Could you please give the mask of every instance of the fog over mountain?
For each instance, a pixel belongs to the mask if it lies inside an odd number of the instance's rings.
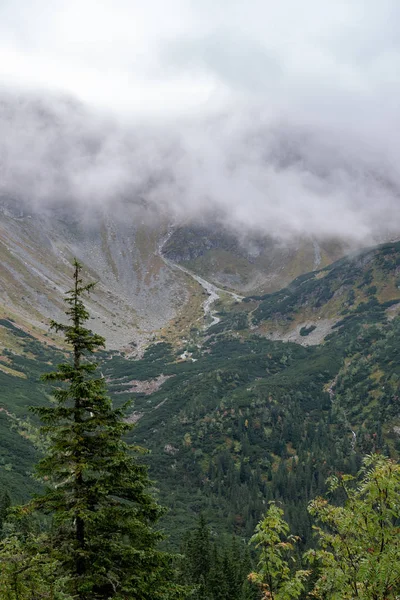
[[[170,0],[167,11],[160,0],[152,0],[144,6],[139,2],[60,2],[47,3],[41,0],[26,4],[22,0],[2,3],[0,10],[0,74],[4,83],[0,91],[0,189],[4,202],[23,202],[33,209],[78,203],[88,218],[95,207],[108,207],[125,217],[128,207],[146,207],[147,216],[163,214],[173,221],[210,218],[241,233],[266,233],[284,240],[301,235],[319,238],[339,237],[360,244],[397,236],[400,230],[399,190],[400,182],[398,127],[400,41],[400,9],[396,0],[356,0],[352,3],[285,0],[279,4],[256,0],[195,3],[189,0]]]

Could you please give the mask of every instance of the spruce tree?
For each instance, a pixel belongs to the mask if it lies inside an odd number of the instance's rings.
[[[97,365],[91,361],[91,354],[104,345],[104,339],[84,326],[89,315],[82,298],[95,284],[84,285],[81,276],[82,265],[74,260],[73,288],[66,295],[68,325],[52,321],[51,328],[61,332],[72,349],[72,360],[59,365],[57,370],[44,376],[44,380],[61,383],[54,392],[54,405],[35,409],[44,424],[43,430],[49,439],[49,448],[37,468],[37,472],[46,485],[45,491],[30,503],[29,509],[49,514],[52,519],[51,543],[47,549],[60,567],[60,576],[68,576],[70,583],[67,589],[74,597],[81,600],[108,599],[151,600],[174,597],[180,591],[168,579],[171,573],[171,556],[156,548],[162,536],[154,527],[163,511],[149,490],[150,483],[146,467],[138,462],[136,454],[143,449],[130,446],[123,439],[133,426],[125,421],[125,409],[114,409],[106,391],[104,378],[96,374]]]
[[[211,555],[212,548],[210,540],[210,531],[206,523],[204,516],[201,514],[195,531],[188,535],[183,545],[183,553],[185,556],[183,564],[182,575],[185,583],[194,586],[195,593],[194,598],[197,600],[209,600],[210,596],[209,590],[210,584],[210,571],[212,558]]]

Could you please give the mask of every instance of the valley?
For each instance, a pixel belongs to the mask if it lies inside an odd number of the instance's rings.
[[[132,440],[152,450],[146,461],[157,484],[162,502],[170,508],[164,522],[172,544],[177,546],[184,531],[193,526],[201,510],[216,532],[249,537],[269,500],[283,501],[289,522],[301,536],[306,548],[312,536],[305,506],[312,497],[325,491],[325,478],[335,470],[355,473],[364,454],[379,450],[397,458],[400,448],[399,427],[400,335],[400,243],[392,243],[359,252],[320,270],[301,275],[286,288],[273,293],[239,298],[170,262],[170,270],[202,287],[207,296],[196,291],[200,313],[176,344],[166,336],[157,337],[139,353],[109,348],[97,355],[110,392],[117,406],[132,398],[131,418],[136,424]],[[46,402],[52,391],[38,380],[40,375],[61,360],[64,349],[42,334],[39,339],[23,325],[6,317],[0,321],[3,345],[0,362],[2,394],[0,418],[3,446],[1,458],[2,480],[20,499],[36,487],[28,475],[38,452],[37,422],[28,413],[28,406]],[[294,341],[290,341],[291,332],[297,332]]]
[[[338,243],[329,251],[322,250],[316,241],[298,240],[297,246],[285,247],[273,240],[256,238],[241,242],[231,234],[215,230],[215,225],[201,228],[171,225],[164,214],[148,214],[147,209],[133,202],[127,203],[114,214],[104,208],[94,211],[89,215],[75,205],[55,207],[42,211],[13,198],[3,197],[0,201],[0,254],[1,264],[0,313],[15,318],[37,337],[45,335],[48,320],[62,318],[62,294],[68,285],[67,272],[72,257],[76,256],[84,264],[88,274],[99,282],[89,302],[93,328],[106,337],[109,348],[142,348],[161,333],[178,343],[190,330],[191,326],[206,314],[205,324],[216,324],[219,318],[211,308],[219,297],[226,303],[239,301],[249,293],[281,286],[289,280],[292,261],[296,261],[296,272],[304,273],[321,259],[324,264],[346,249]],[[249,285],[239,286],[233,282],[244,268],[249,274],[255,265],[260,271]],[[231,271],[233,279],[219,277],[225,268]],[[192,246],[198,248],[194,263]]]

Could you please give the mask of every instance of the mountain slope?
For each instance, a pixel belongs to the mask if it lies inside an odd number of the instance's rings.
[[[289,283],[298,275],[331,263],[345,254],[346,243],[332,240],[323,242],[303,237],[289,241],[282,242],[270,236],[265,236],[244,234],[240,237],[226,230],[211,224],[201,226],[193,224],[175,228],[163,249],[163,254],[169,259],[182,265],[218,285],[242,293],[248,293],[253,291],[266,292],[276,291]]]
[[[218,330],[249,328],[253,332],[274,339],[299,342],[306,345],[320,343],[340,321],[362,321],[363,314],[388,312],[388,316],[395,315],[398,310],[397,304],[400,296],[400,241],[361,251],[344,258],[320,270],[305,274],[295,279],[288,287],[271,294],[247,297],[241,305],[236,307],[235,311],[221,316],[221,322],[217,325]]]
[[[311,533],[306,513],[306,502],[314,495],[325,491],[325,478],[334,470],[355,472],[364,453],[383,449],[396,457],[400,449],[400,411],[399,407],[400,331],[400,290],[398,286],[400,247],[398,243],[368,250],[340,261],[322,271],[308,274],[277,294],[247,299],[221,315],[221,321],[209,329],[203,343],[188,345],[188,361],[177,363],[171,348],[161,347],[154,372],[141,375],[141,365],[127,363],[116,357],[107,366],[112,388],[120,399],[126,397],[125,381],[162,375],[169,377],[151,396],[136,394],[136,409],[139,420],[136,436],[153,451],[151,464],[167,503],[174,508],[170,521],[185,527],[190,516],[202,508],[220,530],[230,529],[245,535],[250,534],[268,498],[283,501],[289,518],[308,544]],[[284,338],[297,319],[306,319],[301,337],[303,342],[311,335],[310,314],[316,324],[327,313],[335,323],[323,344],[301,345],[266,339],[265,333],[271,326]],[[111,383],[117,364],[118,382]]]
[[[400,374],[400,297],[399,282],[400,246],[398,242],[371,249],[341,260],[324,270],[307,274],[276,294],[250,297],[229,307],[221,305],[220,322],[206,330],[194,328],[184,347],[178,350],[165,341],[150,345],[140,360],[133,360],[121,352],[104,352],[98,357],[114,401],[119,404],[133,397],[134,405],[130,418],[137,423],[132,439],[151,449],[148,461],[163,500],[171,510],[164,523],[175,543],[202,509],[216,530],[222,533],[234,531],[244,537],[249,536],[270,498],[282,501],[290,522],[302,536],[304,545],[309,544],[311,532],[305,506],[310,498],[325,491],[325,479],[334,470],[355,472],[364,453],[379,450],[398,457],[400,450],[399,378]],[[55,349],[45,347],[8,321],[1,321],[1,326],[20,348],[7,351],[0,360],[4,389],[2,404],[2,425],[14,441],[20,438],[17,430],[33,432],[35,423],[26,422],[26,406],[32,402],[46,401],[46,389],[34,379],[57,358]],[[305,344],[314,332],[309,330],[328,314],[333,324],[323,343]],[[31,449],[28,462],[21,463],[18,453],[13,456],[10,445],[3,462],[12,472],[28,471],[35,452]],[[302,325],[301,344],[269,339],[272,330],[283,338]],[[22,484],[22,472],[19,483],[30,488],[29,478]],[[15,418],[20,419],[18,428],[14,428]]]
[[[167,230],[161,222],[151,225],[137,221],[131,213],[125,222],[118,218],[102,212],[90,214],[90,218],[72,209],[53,210],[48,213],[29,212],[22,206],[16,213],[16,204],[12,203],[14,213],[10,213],[4,201],[0,214],[0,247],[1,275],[0,310],[42,330],[46,330],[49,318],[59,319],[62,315],[63,293],[68,288],[71,259],[75,256],[84,264],[87,274],[99,283],[89,303],[94,328],[105,335],[110,347],[120,347],[135,341],[148,340],[156,330],[167,324],[189,300],[189,287],[185,278],[180,272],[170,269],[158,254],[158,247]]]

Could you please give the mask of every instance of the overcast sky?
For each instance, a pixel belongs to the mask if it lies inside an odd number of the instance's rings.
[[[161,202],[174,195],[174,205],[231,207],[238,221],[257,222],[257,211],[264,210],[266,220],[295,220],[294,230],[303,230],[313,213],[316,231],[329,229],[332,213],[339,209],[348,211],[347,229],[351,230],[358,224],[360,237],[374,228],[374,223],[394,222],[400,228],[397,188],[399,181],[400,0],[174,0],[0,0],[0,79],[5,89],[23,95],[28,89],[45,98],[64,93],[133,127],[147,123],[175,126],[185,158],[177,164],[157,165],[157,169],[171,168],[183,196],[177,199],[176,189],[164,189]],[[11,151],[3,131],[2,154],[14,158],[2,171],[19,181],[29,161],[25,155],[17,169],[15,163],[32,135],[30,147],[37,156],[29,165],[30,171],[42,168],[51,185],[44,194],[53,193],[54,183],[48,156],[47,139],[40,139],[40,152],[35,152],[39,126],[25,115],[6,125],[7,136],[17,131]],[[105,195],[127,183],[129,158],[113,134],[110,151],[101,165]],[[297,168],[282,169],[281,143],[270,132],[279,128],[286,144],[302,145],[306,134],[306,159],[297,160]],[[78,178],[79,186],[98,177],[99,164],[95,173],[85,164]],[[145,177],[151,172],[150,161],[166,154],[165,147],[154,150],[154,129]],[[81,115],[77,128],[94,130],[93,122]],[[205,127],[198,124],[218,117],[218,125]],[[76,176],[66,167],[65,180]],[[257,132],[264,132],[263,142],[256,141]],[[76,177],[72,186],[78,197]],[[254,200],[254,216],[248,215]],[[70,160],[74,171],[77,156]],[[71,142],[76,146],[76,130]],[[40,190],[47,188],[42,180]]]
[[[85,101],[115,110],[161,113],[210,110],[235,100],[291,103],[287,93],[300,95],[290,100],[303,104],[307,101],[329,102],[332,94],[336,98],[366,96],[366,100],[384,98],[386,94],[398,92],[400,59],[400,2],[394,0],[170,0],[0,0],[0,78],[7,83],[67,91]]]

